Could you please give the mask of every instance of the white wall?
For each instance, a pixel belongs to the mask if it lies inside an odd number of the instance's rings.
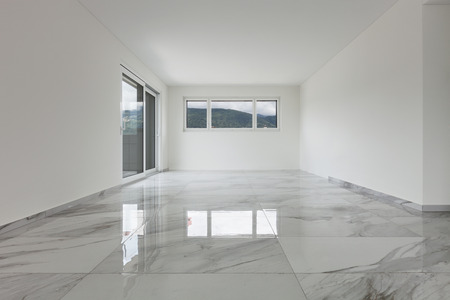
[[[423,129],[422,118],[422,81],[423,72],[422,61],[422,0],[399,0],[392,8],[320,70],[301,86],[300,107],[300,167],[305,170],[325,177],[330,176],[418,203],[422,205],[422,133]]]
[[[230,87],[208,87],[169,87],[169,94],[169,141],[170,145],[169,158],[170,170],[208,170],[289,169],[298,169],[299,165],[298,153],[299,149],[299,123],[298,119],[299,101],[299,87],[246,87],[242,86]],[[277,132],[246,131],[198,132],[183,132],[183,100],[184,96],[189,97],[256,97],[261,96],[274,97],[280,97],[280,104],[281,130]]]
[[[163,103],[167,94],[167,87],[120,43],[89,13],[76,0],[2,0],[0,4],[0,34],[1,38],[0,57],[1,70],[0,75],[0,129],[1,147],[0,164],[1,168],[0,183],[0,225],[8,223],[77,199],[121,183],[121,137],[119,131],[120,121],[121,75],[121,62],[133,69],[151,85],[163,93]],[[167,151],[167,139],[163,143],[163,151]],[[162,167],[167,167],[167,156],[165,156]],[[167,138],[166,127],[163,132]]]
[[[425,5],[423,9],[424,31],[424,204],[446,205],[450,205],[450,5]]]

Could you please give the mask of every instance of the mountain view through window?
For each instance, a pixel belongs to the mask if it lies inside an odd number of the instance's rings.
[[[253,128],[253,112],[255,109],[256,115],[256,128],[277,128],[277,100],[212,100],[210,102],[211,128]],[[186,128],[207,128],[208,112],[208,104],[207,100],[186,100]]]

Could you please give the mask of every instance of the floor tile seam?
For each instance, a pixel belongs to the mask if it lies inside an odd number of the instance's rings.
[[[63,219],[70,218],[80,218],[82,217],[87,218],[89,217],[94,218],[95,215],[98,215],[102,218],[121,219],[122,217],[121,215],[123,210],[122,208],[118,208],[114,210],[103,210],[99,212],[94,211],[86,212],[72,212],[64,214],[59,215],[51,218],[65,218]],[[101,215],[108,215],[111,214],[117,214],[117,216],[104,216],[104,217]],[[96,219],[98,219],[98,216],[97,217]]]
[[[51,222],[53,222],[58,219],[67,219],[74,218],[99,219],[98,217],[96,218],[90,215],[97,214],[115,213],[120,211],[103,211],[98,213],[96,212],[89,215],[85,215],[63,216],[50,216],[46,218]],[[120,221],[123,218],[121,217],[116,217],[106,216],[102,217],[102,216],[99,218],[104,219],[111,219]]]
[[[397,224],[386,218],[382,218],[382,217],[376,215],[369,211],[367,211],[363,213],[368,213],[371,217],[380,218],[385,221],[386,221],[388,225],[398,226],[405,230],[411,234],[411,236],[404,236],[407,237],[420,237],[424,236],[410,230],[404,226]],[[301,237],[304,235],[282,235],[280,236],[287,237]],[[337,235],[336,237],[353,237],[351,236],[341,236]],[[319,237],[333,237],[333,235],[329,236],[316,236]],[[373,237],[390,237],[388,236],[370,236]],[[288,216],[284,216],[280,218],[292,218]],[[309,237],[307,236],[313,237],[313,235],[305,235],[305,237]],[[263,206],[261,203],[259,204]],[[403,236],[398,236],[401,237]]]
[[[148,222],[154,220],[150,218],[149,220],[144,221],[144,223],[140,226],[138,227],[130,234],[124,239],[122,238],[124,237],[123,234],[121,235],[122,239],[120,245],[122,245],[126,243],[138,230],[146,226]]]
[[[17,236],[17,237],[30,238],[55,238],[57,239],[62,238],[66,239],[71,238],[95,239],[102,237],[105,235],[101,236],[95,237],[90,237],[67,235],[57,235],[59,234],[53,235],[47,235],[43,234],[35,235],[31,235],[29,231],[28,231],[24,233]],[[154,216],[151,217],[145,220],[144,224],[143,224],[137,228],[124,240],[120,243],[123,243],[131,237],[137,231],[144,226],[147,222],[151,221],[156,217]],[[119,233],[113,235],[118,235],[116,236],[109,236],[110,239],[113,239],[121,237],[123,238],[123,236],[121,232],[117,232]],[[117,222],[121,222],[124,220],[117,220]],[[31,229],[30,231],[31,231],[35,229]]]
[[[450,276],[450,272],[445,273],[445,272],[440,273],[436,273],[420,271],[416,271],[406,272],[407,271],[401,272],[372,272],[368,271],[348,272],[336,272],[330,271],[332,272],[321,272],[323,273],[317,272],[308,273],[306,272],[296,273],[294,274],[311,275],[331,275],[329,276],[338,275],[359,275],[364,274],[368,275],[375,274],[401,274],[405,275],[416,274],[435,274],[433,275],[440,274],[446,274]]]
[[[378,271],[370,272],[372,271],[344,272],[336,272],[330,271],[332,272],[313,272],[309,273],[305,272],[297,272],[293,274],[300,275],[341,275],[362,274],[446,274],[450,275],[450,271],[448,272],[439,272],[419,271],[413,271],[409,272],[405,271],[382,272],[376,272]]]
[[[302,272],[306,274],[313,273],[322,273],[326,274],[343,273],[347,274],[360,273],[379,273],[376,271],[371,271],[369,268],[368,270],[352,271],[338,271],[340,270],[334,271],[333,270],[322,272]],[[408,271],[404,271],[404,273],[435,273],[425,266],[421,266],[414,270]],[[285,238],[281,237],[283,238],[278,238],[284,252],[285,249],[282,241],[285,240],[286,242],[289,240],[300,239],[302,238]],[[414,239],[420,239],[420,241],[414,242],[414,244],[418,243],[422,246],[426,239],[419,237],[407,237],[405,238]],[[450,271],[445,272],[445,271],[441,273],[445,273],[450,274]],[[289,263],[290,263],[289,258],[286,254],[288,258]],[[399,239],[396,237],[392,237],[397,239]],[[387,272],[390,273],[394,273],[392,272]],[[387,237],[390,239],[391,237]],[[420,256],[423,257],[423,255]],[[341,239],[343,238],[338,238]],[[362,238],[365,239],[367,238]]]
[[[384,218],[380,216],[380,218],[382,218],[387,221],[390,223],[388,224],[393,224],[400,227],[405,230],[409,232],[418,236],[419,237],[424,237],[425,239],[424,234],[420,234],[411,230],[404,225],[398,224],[394,222],[387,218]],[[406,217],[409,218],[411,217]]]
[[[265,209],[262,207],[261,203],[258,203],[259,206],[264,214],[265,217],[267,222],[269,223],[269,227],[270,226],[273,233],[276,238],[278,237],[278,233],[277,232],[276,233],[272,224],[267,216]],[[280,246],[282,245],[279,242]],[[277,220],[278,222],[278,218],[277,216]]]
[[[305,297],[306,300],[306,294],[298,278],[295,274],[296,274],[293,266],[287,255],[284,247],[279,238],[277,236],[277,239],[285,258],[288,263],[290,268],[291,268],[292,272],[294,275],[298,285],[300,289]]]
[[[302,293],[305,299],[307,299],[306,293],[302,285],[301,284],[299,279],[295,272],[293,267],[287,256],[283,247],[280,241],[279,243],[280,245],[288,263],[293,273],[295,281],[297,282],[298,286]]]
[[[323,239],[321,238],[328,239],[379,239],[420,239],[424,241],[430,238],[429,237],[415,236],[405,236],[407,237],[401,236],[383,236],[379,237],[375,236],[281,236],[277,235],[277,238],[285,239],[283,238],[292,239],[303,239],[301,238],[310,239]],[[448,236],[443,236],[446,237]]]
[[[62,295],[60,299],[62,299],[67,295],[77,286],[90,274],[88,273],[81,273],[79,274],[84,274],[78,281],[77,283],[67,290],[67,292]]]
[[[351,202],[344,199],[342,200],[349,202],[352,207],[356,207],[355,206],[361,209],[367,213],[368,213],[374,217],[381,217],[379,216],[370,210],[370,209],[362,207],[360,205],[353,203],[351,203]]]
[[[220,275],[218,276],[227,275],[268,275],[266,276],[273,275],[284,275],[282,276],[294,275],[295,277],[295,273],[291,272],[197,272],[199,273],[191,272],[131,272],[101,272],[81,273],[79,274],[94,275]],[[48,273],[51,274],[60,274],[58,273]],[[67,273],[70,274],[76,274],[74,273]],[[67,274],[65,273],[59,273],[62,274]],[[36,273],[39,274],[41,273]]]
[[[214,193],[206,194],[202,194],[204,193],[199,194],[195,193],[187,193],[186,192],[185,197],[215,197],[234,196],[245,196],[249,197],[254,196],[256,195],[252,192],[250,193],[240,193],[236,192],[236,193],[227,194],[223,193],[224,194],[218,193],[212,194]],[[176,200],[178,200],[177,198]]]
[[[360,235],[356,236],[350,235],[291,235],[277,234],[274,236],[281,238],[421,238],[425,239],[425,237],[418,235],[415,232],[416,236],[382,236],[374,235],[368,236]]]
[[[96,236],[95,235],[88,237],[76,235],[61,235],[57,234],[53,235],[44,235],[46,234],[38,235],[27,235],[26,233],[23,235],[17,236],[17,238],[43,238],[48,239],[46,238],[61,239],[67,240],[70,239],[81,239],[94,240],[103,241],[117,239],[122,237],[121,233],[119,233],[112,235],[107,235],[103,234]]]
[[[29,240],[32,239],[42,239],[46,240],[42,242],[52,242],[60,240],[63,242],[67,240],[71,240],[75,239],[80,240],[85,240],[93,243],[97,242],[101,242],[115,240],[119,238],[118,236],[112,237],[111,236],[107,237],[103,236],[93,237],[75,236],[77,237],[71,236],[31,236],[19,235],[14,237],[8,238],[4,240],[0,240],[0,248],[3,247],[17,247],[17,246],[21,247],[23,245],[14,245],[2,246],[2,243],[7,242],[12,240],[23,239]],[[38,243],[40,245],[45,243]]]
[[[126,241],[122,241],[118,246],[114,247],[114,249],[103,257],[103,259],[99,260],[99,262],[93,266],[89,272],[88,271],[88,275],[91,274],[93,274],[93,271],[102,264],[112,255],[116,252],[116,250],[119,246],[123,247],[123,243]],[[130,236],[131,238],[131,235]]]
[[[363,194],[344,188],[342,188],[354,194],[359,195],[369,200],[371,200],[377,203],[380,203],[385,204],[390,207],[407,213],[411,216],[416,216],[420,217],[421,213],[422,212],[411,210],[403,205],[406,203],[410,203],[408,202],[397,203],[388,200],[382,199],[378,196],[367,194]],[[364,205],[364,203],[357,203],[360,205]]]
[[[0,270],[0,275],[7,275],[5,274],[14,275],[49,275],[62,274],[66,275],[70,274],[75,275],[88,275],[92,273],[88,272],[79,272],[66,271],[68,272],[61,271],[57,271],[53,272],[45,271],[42,272],[36,271],[33,272],[27,271],[22,272],[18,271],[11,272]]]
[[[397,210],[403,213],[405,212],[409,214],[409,215],[403,217],[420,217],[420,216],[412,214],[395,206],[382,202],[380,202],[375,199],[370,199],[378,203],[384,204],[388,206],[386,209],[392,210],[392,209]],[[362,203],[356,203],[354,204],[362,209],[364,209],[370,211],[370,212],[379,216],[379,214],[376,214],[376,211],[385,209],[386,208],[375,208],[365,207],[372,204]]]
[[[91,273],[81,272],[71,272],[67,273],[63,272],[29,272],[31,271],[21,272],[16,271],[14,272],[4,272],[0,271],[0,275],[50,275],[61,274],[65,275],[69,274],[76,275],[87,275]]]

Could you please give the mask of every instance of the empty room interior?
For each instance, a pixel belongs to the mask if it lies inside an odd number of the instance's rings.
[[[0,5],[0,135],[2,139],[0,161],[0,299],[307,299],[447,299],[450,292],[450,0],[38,0],[1,0]]]

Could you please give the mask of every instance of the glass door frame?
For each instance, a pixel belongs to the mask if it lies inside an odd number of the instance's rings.
[[[143,171],[144,175],[148,175],[153,174],[160,171],[159,170],[159,130],[160,126],[159,119],[159,94],[157,93],[146,84],[144,88],[144,109],[143,107],[144,115],[144,156],[143,163],[144,167]],[[146,170],[146,162],[147,144],[148,144],[146,140],[147,136],[147,125],[146,127],[147,118],[146,109],[147,101],[146,97],[147,93],[151,95],[155,98],[155,138],[154,143],[155,143],[154,147],[155,155],[155,168]]]
[[[123,177],[123,144],[124,140],[123,136],[123,114],[122,93],[120,100],[120,124],[121,146],[121,171],[122,183],[126,183],[152,175],[160,172],[160,147],[161,127],[160,94],[157,90],[154,89],[137,75],[121,64],[122,69],[121,72],[121,84],[125,76],[133,80],[141,86],[142,86],[143,98],[143,153],[142,164],[143,172],[132,175],[127,177]],[[146,132],[146,124],[147,120],[146,111],[146,92],[154,97],[155,97],[155,146],[155,168],[146,171],[146,153],[147,149]]]

